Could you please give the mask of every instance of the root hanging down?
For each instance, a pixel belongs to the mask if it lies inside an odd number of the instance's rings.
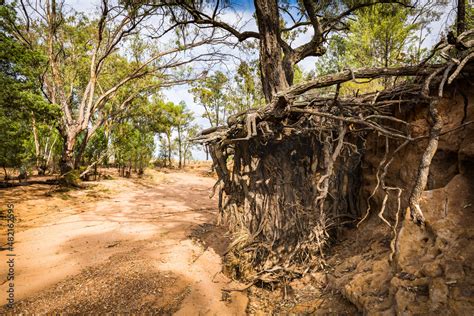
[[[391,230],[390,261],[395,254],[400,212],[407,207],[415,223],[422,224],[426,221],[419,202],[427,183],[431,162],[436,151],[443,124],[438,109],[438,98],[442,97],[444,89],[460,76],[472,71],[474,57],[472,53],[474,42],[473,33],[459,36],[467,50],[449,57],[453,48],[447,44],[440,48],[448,63],[439,65],[428,65],[424,62],[418,66],[394,68],[348,70],[296,85],[281,93],[265,107],[236,114],[228,119],[228,125],[204,131],[193,140],[209,146],[220,183],[215,188],[219,194],[220,221],[229,227],[233,239],[225,259],[227,272],[246,283],[284,281],[304,275],[309,270],[324,267],[325,250],[336,237],[341,227],[348,223],[359,225],[369,217],[375,206],[374,201],[380,197],[377,216]],[[390,182],[390,166],[407,145],[426,140],[427,145],[421,158],[413,188],[399,187]],[[333,86],[356,79],[373,79],[387,76],[413,76],[414,80],[409,80],[398,86],[368,94],[342,97],[337,86],[334,94],[315,93],[314,89]],[[375,187],[368,198],[361,195],[363,158],[369,137],[385,141],[385,154],[375,171],[376,182]],[[415,107],[428,108],[430,127],[429,135],[411,136],[412,126],[400,115]],[[364,213],[360,208],[361,198],[368,202]],[[436,98],[429,93],[436,90]]]
[[[409,206],[410,214],[415,223],[422,225],[426,221],[420,206],[420,199],[428,180],[429,170],[433,156],[436,152],[438,145],[439,137],[443,125],[442,120],[438,112],[437,107],[438,100],[431,100],[429,108],[429,113],[433,123],[430,132],[428,144],[422,156],[419,166],[415,183],[409,199]]]

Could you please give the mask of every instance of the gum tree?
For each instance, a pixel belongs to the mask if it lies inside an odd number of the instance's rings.
[[[175,33],[170,33],[174,28],[168,28],[170,15],[166,5],[151,6],[134,2],[118,2],[110,0],[101,0],[98,13],[89,18],[84,14],[68,11],[64,1],[51,0],[33,1],[25,0],[18,4],[17,11],[21,12],[21,18],[9,21],[15,31],[16,38],[29,48],[39,50],[46,56],[47,64],[41,76],[43,94],[50,104],[58,105],[61,110],[61,115],[58,130],[63,142],[60,166],[61,174],[66,174],[77,168],[75,153],[82,138],[84,147],[102,121],[113,118],[113,113],[106,109],[111,102],[120,103],[114,107],[121,112],[129,107],[133,100],[151,89],[186,82],[189,78],[189,72],[176,70],[191,62],[212,61],[215,55],[208,52],[194,54],[190,52],[196,47],[213,42],[214,38],[196,33],[184,41]],[[148,40],[140,55],[134,54],[133,47],[129,42],[139,34]],[[172,40],[159,42],[166,34],[175,34]],[[108,113],[108,117],[102,114]]]
[[[318,1],[310,0],[304,0],[293,3],[289,1],[267,0],[254,0],[255,22],[259,31],[243,31],[236,25],[222,21],[222,13],[225,9],[229,9],[229,4],[224,1],[215,1],[208,5],[202,1],[171,1],[171,3],[186,11],[188,15],[182,15],[182,18],[177,20],[177,24],[186,25],[193,24],[211,26],[225,31],[232,35],[240,42],[251,40],[258,40],[260,72],[263,92],[267,103],[280,92],[288,89],[294,82],[296,65],[305,58],[323,56],[326,51],[325,44],[333,32],[348,29],[348,20],[359,10],[381,3],[395,3],[401,6],[411,7],[409,1],[377,0],[356,1],[348,0],[333,1],[323,0]],[[300,45],[296,45],[294,40],[297,35],[306,32],[311,35],[308,41]]]

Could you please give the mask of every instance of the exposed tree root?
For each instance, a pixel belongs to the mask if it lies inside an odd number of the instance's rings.
[[[430,132],[430,135],[427,146],[424,152],[418,168],[418,171],[415,183],[409,199],[410,214],[415,223],[421,225],[425,223],[425,219],[419,204],[420,199],[427,183],[430,165],[433,157],[436,152],[438,145],[439,137],[443,124],[436,106],[438,102],[437,100],[432,100],[429,109],[430,116],[433,122]]]
[[[235,277],[252,283],[258,280],[271,283],[304,275],[310,269],[324,267],[324,251],[341,226],[361,217],[357,227],[371,214],[375,196],[382,190],[382,199],[377,215],[392,231],[390,260],[394,257],[401,208],[409,207],[413,220],[421,225],[425,220],[420,205],[420,198],[426,186],[430,166],[440,135],[452,131],[442,131],[442,123],[437,107],[437,99],[429,95],[430,87],[436,87],[437,97],[442,96],[445,87],[471,66],[473,41],[466,35],[458,37],[468,49],[456,57],[460,60],[448,59],[448,64],[428,66],[424,63],[419,66],[395,68],[347,70],[341,73],[319,78],[307,83],[297,85],[280,94],[266,107],[229,117],[229,126],[202,132],[194,141],[208,143],[219,180],[219,204],[221,220],[229,226],[233,236],[233,241],[226,255],[226,269]],[[413,188],[401,188],[385,182],[389,168],[398,153],[409,144],[426,138],[427,143]],[[414,76],[414,80],[410,80],[400,86],[360,96],[340,99],[338,87],[334,95],[325,96],[313,93],[312,89],[334,85],[359,78],[374,79],[383,76]],[[374,134],[384,138],[385,154],[376,171],[376,185],[368,198],[364,215],[359,206],[361,173],[360,162],[365,150],[367,137]],[[410,123],[394,116],[397,110],[412,106],[429,108],[430,134],[412,137]],[[446,44],[438,47],[446,55],[453,48]],[[389,207],[391,216],[387,216]]]

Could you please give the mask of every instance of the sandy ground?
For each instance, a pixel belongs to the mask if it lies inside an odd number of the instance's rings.
[[[104,180],[89,189],[63,193],[53,192],[45,185],[37,185],[0,190],[0,200],[4,209],[6,202],[13,202],[18,220],[15,233],[15,310],[10,310],[3,306],[0,312],[51,313],[87,313],[120,312],[189,315],[244,315],[248,299],[243,293],[222,291],[229,287],[229,281],[221,272],[221,254],[223,250],[223,236],[214,236],[214,244],[204,246],[190,238],[196,231],[203,230],[214,222],[216,213],[216,203],[208,198],[209,191],[214,183],[214,179],[190,173],[171,172],[166,174],[153,171],[147,180],[125,179]],[[0,251],[2,259],[0,263],[0,280],[6,280],[7,266],[5,262],[7,251]],[[1,281],[0,293],[1,305],[5,304],[8,282]],[[2,218],[2,245],[5,240],[5,224]]]

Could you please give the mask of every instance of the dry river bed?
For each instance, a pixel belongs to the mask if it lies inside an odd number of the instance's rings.
[[[248,300],[242,292],[226,292],[221,291],[235,284],[222,274],[221,252],[225,241],[215,240],[215,247],[204,246],[190,237],[196,229],[200,231],[214,222],[216,215],[216,203],[207,196],[215,180],[192,173],[174,172],[165,173],[151,171],[146,179],[127,179],[117,178],[90,184],[87,189],[59,192],[46,185],[34,185],[0,190],[0,200],[3,210],[8,202],[12,202],[17,220],[15,229],[14,260],[14,309],[8,309],[5,305],[9,283],[7,279],[7,250],[0,251],[0,281],[1,313],[47,314],[58,313],[120,313],[198,315],[244,315]],[[6,220],[1,220],[1,241],[4,248],[6,239]]]

